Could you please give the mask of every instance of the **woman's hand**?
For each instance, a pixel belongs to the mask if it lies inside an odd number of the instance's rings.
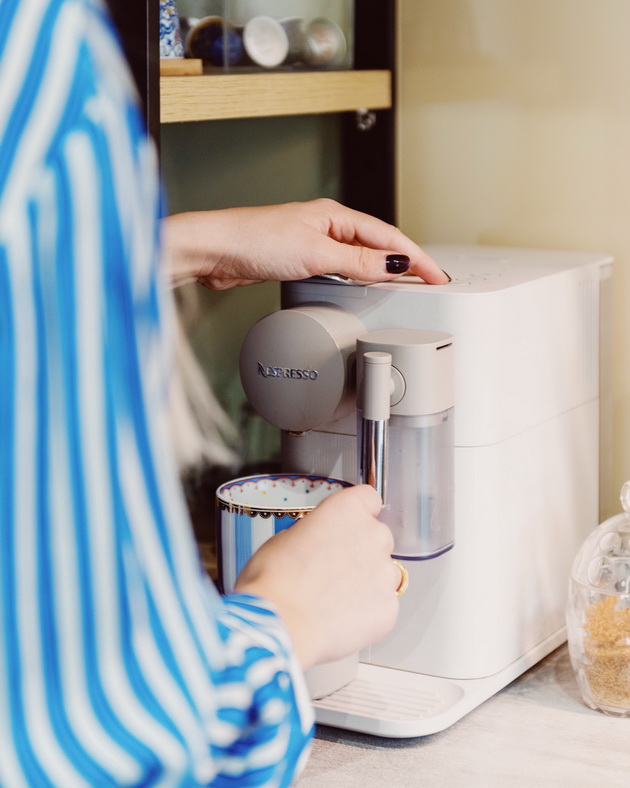
[[[394,625],[400,607],[396,591],[401,581],[401,571],[391,559],[393,540],[390,528],[376,519],[382,505],[380,497],[372,487],[361,485],[340,491],[326,499],[302,520],[268,540],[246,565],[236,582],[236,591],[259,596],[273,603],[283,619],[303,668],[342,658],[385,636]]]
[[[175,287],[194,280],[215,291],[268,280],[286,281],[301,279],[324,273],[335,273],[365,281],[386,281],[397,277],[386,270],[386,257],[391,254],[406,255],[410,260],[409,273],[420,275],[427,283],[446,284],[450,279],[427,254],[395,227],[329,199],[271,206],[176,214],[163,221],[164,248],[168,274]]]

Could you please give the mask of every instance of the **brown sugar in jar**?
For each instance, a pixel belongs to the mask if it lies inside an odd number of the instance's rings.
[[[585,612],[584,635],[583,643],[586,660],[584,667],[584,673],[592,694],[598,705],[609,707],[630,708],[630,598],[606,595],[601,600],[588,606]]]
[[[614,716],[630,717],[630,482],[625,482],[621,491],[622,513],[605,521],[588,536],[578,552],[572,566],[567,607],[567,629],[569,653],[583,699],[589,707]]]

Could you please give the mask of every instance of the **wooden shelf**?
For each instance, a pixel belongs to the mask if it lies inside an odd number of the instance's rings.
[[[203,74],[203,60],[196,58],[165,58],[160,60],[160,76],[198,76]]]
[[[367,71],[299,72],[261,73],[161,77],[160,82],[160,119],[162,123],[238,118],[330,113],[367,109],[385,109],[391,107],[391,73],[384,70]]]

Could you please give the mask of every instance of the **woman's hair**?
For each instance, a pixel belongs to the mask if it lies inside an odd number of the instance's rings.
[[[223,466],[235,468],[239,456],[233,447],[237,441],[237,431],[214,394],[192,348],[184,326],[192,319],[197,308],[196,299],[186,287],[176,293],[177,314],[173,355],[174,373],[171,380],[170,409],[172,437],[176,458],[182,473],[205,466]]]

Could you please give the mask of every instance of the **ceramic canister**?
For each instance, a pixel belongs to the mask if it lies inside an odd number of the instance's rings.
[[[184,49],[182,41],[179,20],[175,0],[160,0],[160,58],[182,58],[184,55]]]

